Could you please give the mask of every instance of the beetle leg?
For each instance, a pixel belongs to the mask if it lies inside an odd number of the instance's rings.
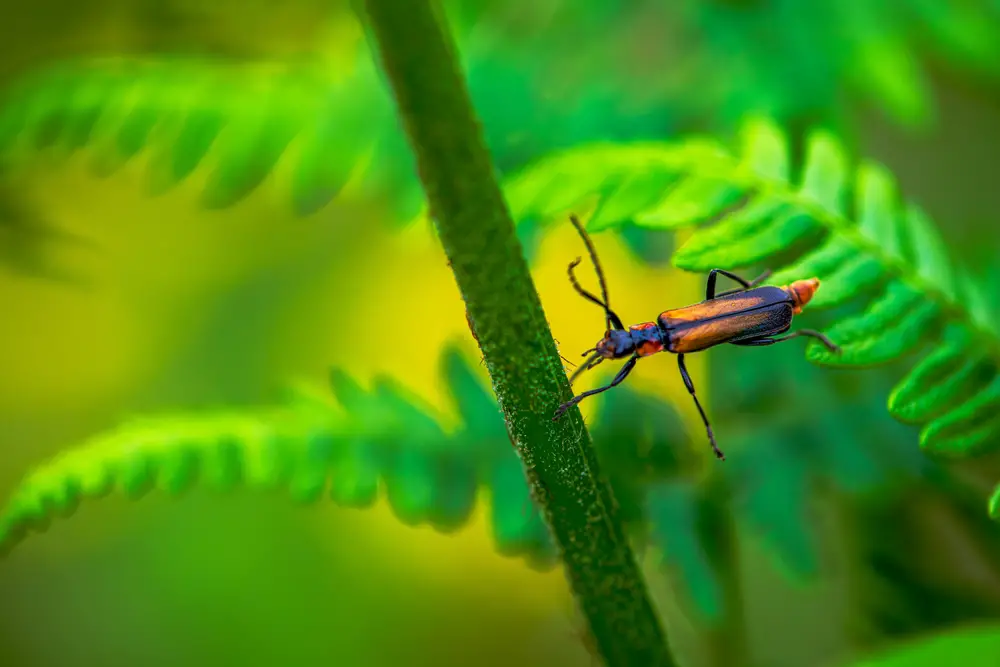
[[[706,300],[713,300],[716,296],[716,284],[718,274],[721,274],[741,284],[744,289],[749,289],[750,283],[741,277],[722,269],[712,269],[709,273],[706,288]]]
[[[759,285],[771,275],[771,269],[766,270],[760,275],[748,283],[744,280],[720,269],[716,269],[709,273],[709,287],[707,290],[707,300],[740,292],[753,288]],[[741,289],[730,290],[717,294],[714,291],[714,285],[715,281],[713,276],[717,271],[732,278],[743,285]]]
[[[749,346],[763,346],[785,341],[801,336],[813,337],[817,339],[832,352],[836,354],[840,353],[841,348],[835,344],[825,335],[818,331],[807,329],[802,329],[786,335],[778,337],[766,337],[733,342],[732,345]]]
[[[704,423],[709,441],[716,456],[721,460],[725,460],[725,455],[718,447],[716,443],[713,431],[710,425],[709,420],[696,395],[695,388],[685,365],[684,358],[684,354],[677,354],[679,368],[682,378],[688,390],[692,397]]]
[[[764,346],[771,345],[779,341],[773,338],[755,338],[753,339],[748,339],[740,341],[735,341],[731,342],[732,345],[743,346]]]
[[[774,342],[780,342],[801,336],[805,336],[818,339],[827,349],[836,354],[840,354],[841,348],[835,344],[823,333],[809,329],[802,329],[780,337],[774,338]]]
[[[569,401],[559,406],[553,418],[553,421],[557,420],[571,407],[577,404],[587,397],[601,393],[618,385],[625,379],[635,366],[639,356],[632,356],[619,371],[614,378],[608,385],[584,392],[574,397]]]
[[[768,278],[771,274],[771,270],[765,270],[760,276],[749,282],[738,275],[722,269],[712,269],[709,274],[706,289],[706,300],[711,300],[719,296],[723,296],[755,287]],[[721,274],[742,285],[742,289],[728,291],[721,294],[716,294],[717,274]]]
[[[583,373],[593,368],[604,361],[604,357],[599,354],[596,351],[592,356],[587,359],[581,366],[576,369],[569,379],[570,385]]]
[[[750,289],[759,285],[772,275],[772,271],[770,269],[766,269],[757,277],[750,282]]]

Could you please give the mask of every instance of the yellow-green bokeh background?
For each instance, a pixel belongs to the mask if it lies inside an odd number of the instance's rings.
[[[205,211],[197,201],[213,157],[177,189],[154,199],[145,194],[144,154],[106,180],[89,173],[87,150],[66,159],[46,154],[22,155],[7,176],[41,216],[85,242],[50,247],[53,260],[78,272],[84,282],[71,286],[4,272],[0,279],[0,495],[6,496],[30,466],[136,413],[269,401],[286,381],[300,378],[322,385],[329,367],[338,365],[364,381],[381,372],[393,375],[450,419],[454,412],[439,376],[439,352],[447,342],[461,341],[471,359],[477,355],[445,257],[426,224],[393,230],[388,206],[348,189],[333,204],[307,219],[293,216],[288,201],[289,168],[299,147],[294,141],[276,170],[252,195],[225,211]],[[494,553],[482,509],[464,529],[452,537],[401,525],[382,504],[360,513],[327,504],[298,508],[281,495],[193,493],[170,501],[156,494],[135,503],[113,497],[83,506],[75,517],[28,541],[0,566],[0,665],[14,667],[402,665],[586,665],[590,659],[580,641],[581,628],[561,572],[539,573]],[[51,0],[39,5],[0,4],[0,69],[7,77],[50,59],[78,53],[138,53],[192,49],[250,56],[307,56],[335,63],[352,53],[359,33],[349,20],[333,19],[322,3],[297,3],[279,11],[260,3],[160,3],[177,25],[126,2],[67,4]],[[995,202],[986,187],[983,148],[996,133],[997,109],[976,94],[942,82],[940,130],[910,140],[862,107],[857,110],[863,147],[887,161],[940,218],[956,220],[943,234],[971,258],[978,234],[997,234],[984,217]],[[838,549],[829,549],[833,576],[800,589],[785,581],[749,536],[743,555],[751,642],[762,664],[801,665],[850,653],[844,629],[825,620],[843,605],[837,574]],[[532,271],[554,334],[567,358],[592,345],[600,327],[600,316],[574,296],[565,278],[565,263],[580,253],[571,230],[561,226],[545,237]],[[619,312],[638,318],[700,298],[702,277],[642,265],[610,234],[598,239]],[[629,383],[671,397],[695,429],[698,421],[670,358],[648,360]],[[669,586],[653,565],[648,568],[653,594],[666,611],[671,639],[694,666],[703,652],[691,623],[672,604]],[[370,332],[391,328],[406,335],[384,341],[372,355]],[[693,376],[704,376],[706,359],[698,355],[688,362]],[[701,383],[699,392],[709,398],[716,389]],[[954,131],[963,124],[979,134]]]

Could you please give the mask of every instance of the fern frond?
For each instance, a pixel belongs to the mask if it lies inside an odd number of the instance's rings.
[[[1000,602],[1000,570],[995,555],[1000,543],[1000,536],[993,521],[981,511],[979,493],[961,480],[954,467],[949,466],[911,486],[907,495],[890,499],[883,496],[865,506],[848,508],[858,560],[847,568],[844,587],[852,601],[853,612],[847,621],[853,633],[861,645],[876,645],[946,626],[995,619]],[[949,525],[949,539],[942,545],[940,523],[928,522],[927,516],[938,516]]]
[[[653,533],[664,555],[664,566],[675,573],[674,581],[704,621],[710,624],[717,624],[723,616],[724,595],[718,575],[712,568],[712,560],[701,534],[701,497],[698,489],[688,481],[675,481],[670,483],[654,485],[649,490],[646,510],[651,519]]]
[[[816,0],[807,4],[790,6],[781,4],[736,5],[712,2],[659,8],[661,24],[671,26],[670,39],[686,57],[689,66],[669,68],[664,74],[665,84],[678,99],[677,106],[702,126],[707,119],[731,125],[747,113],[766,109],[783,120],[821,115],[823,121],[844,121],[845,99],[865,98],[898,124],[926,127],[935,120],[934,100],[921,59],[912,57],[917,51],[958,72],[975,73],[995,79],[999,72],[1000,50],[996,38],[1000,17],[988,0],[957,3],[940,3],[928,0],[899,3],[847,3],[834,0]]]
[[[925,300],[925,296],[902,282],[892,282],[864,313],[842,320],[831,327],[827,332],[841,347],[841,354],[834,354],[824,347],[813,345],[807,346],[807,358],[822,365],[866,367],[885,363],[901,356],[928,338],[939,314],[939,306],[934,302]]]
[[[361,60],[355,72],[336,82],[318,68],[267,65],[233,66],[209,62],[171,60],[143,61],[99,59],[64,63],[29,73],[5,91],[0,103],[0,152],[12,156],[43,149],[65,156],[82,148],[90,151],[89,161],[96,173],[109,176],[144,151],[149,155],[148,187],[151,194],[160,194],[182,182],[205,162],[209,173],[201,201],[210,208],[231,206],[255,190],[272,171],[295,139],[301,146],[291,170],[291,192],[295,213],[308,216],[330,203],[376,145],[385,144],[390,108],[373,70]]]
[[[758,437],[753,443],[748,440],[755,433],[741,434],[733,446],[754,453],[731,472],[734,491],[733,510],[768,546],[781,570],[797,577],[809,578],[817,574],[819,565],[818,561],[817,534],[809,528],[814,523],[810,514],[811,489],[814,483],[813,472],[805,459],[796,432],[788,429],[769,429],[765,443]]]
[[[1000,434],[1000,376],[996,376],[988,385],[962,404],[931,421],[921,432],[921,444],[925,449],[938,453],[953,456],[959,456],[972,452],[981,452],[990,451],[995,448],[995,441]]]
[[[942,344],[921,360],[889,395],[889,411],[900,420],[915,423],[925,422],[954,408],[965,397],[973,395],[989,377],[989,358],[981,351],[977,352],[967,329],[950,326],[943,336]]]
[[[719,209],[737,203],[746,192],[721,180],[690,173],[690,164],[717,165],[720,171],[729,165],[729,157],[721,147],[707,141],[689,141],[682,144],[636,143],[619,145],[603,143],[553,154],[509,179],[505,190],[516,221],[531,220],[544,225],[569,211],[590,206],[602,213],[598,230],[622,225],[631,221],[643,227],[665,229],[690,224],[691,219],[708,219]],[[634,186],[638,181],[647,184],[648,190],[642,198],[638,196]],[[633,175],[643,174],[641,181],[633,180]],[[622,187],[631,181],[632,186]]]
[[[892,412],[924,426],[920,441],[927,451],[978,452],[1000,447],[1000,425],[984,418],[997,404],[990,393],[976,397],[976,389],[999,377],[1000,338],[994,318],[978,288],[950,259],[943,241],[923,210],[900,199],[891,176],[881,165],[864,162],[852,173],[844,150],[828,132],[814,132],[808,137],[802,177],[794,181],[789,173],[790,149],[783,132],[768,121],[757,119],[746,124],[741,134],[742,149],[734,155],[702,139],[655,144],[582,147],[537,164],[511,181],[507,192],[516,216],[541,220],[590,206],[615,212],[601,220],[601,229],[631,223],[659,228],[695,227],[694,233],[674,254],[674,264],[687,270],[737,269],[761,262],[779,270],[768,283],[783,284],[791,279],[817,276],[823,285],[809,309],[848,303],[864,306],[864,311],[834,324],[827,334],[844,349],[840,356],[832,355],[815,340],[807,346],[807,358],[821,365],[848,367],[878,366],[927,348],[932,356],[925,367],[907,376],[896,389]],[[676,185],[642,194],[631,187],[624,198],[618,184],[628,182],[635,173],[656,174],[649,182],[686,183],[683,200]],[[961,352],[943,356],[934,352],[945,328],[961,330],[968,339]],[[723,188],[743,196],[743,205],[733,209],[732,199],[705,195]],[[663,215],[667,200],[676,207],[673,217]],[[568,175],[593,170],[578,181]]]
[[[454,383],[464,426],[452,434],[445,433],[432,411],[389,379],[378,379],[368,391],[339,371],[332,378],[337,404],[299,391],[283,403],[264,409],[153,417],[132,420],[40,466],[23,481],[0,515],[0,551],[7,551],[33,530],[44,530],[53,518],[71,515],[80,502],[117,492],[136,499],[154,490],[176,495],[196,485],[216,489],[284,490],[297,502],[316,502],[326,494],[339,505],[360,508],[372,505],[383,487],[394,514],[406,525],[428,524],[446,533],[466,523],[481,487],[491,490],[492,520],[498,552],[527,558],[535,567],[546,567],[554,564],[554,551],[546,528],[530,497],[520,461],[508,440],[496,404],[488,419],[481,411],[489,397],[453,348],[445,355],[445,374]]]

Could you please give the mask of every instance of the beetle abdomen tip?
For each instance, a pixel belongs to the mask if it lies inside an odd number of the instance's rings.
[[[804,306],[811,301],[820,285],[820,280],[815,277],[807,279],[794,281],[788,286],[783,288],[793,300],[794,310],[794,314],[799,314]]]

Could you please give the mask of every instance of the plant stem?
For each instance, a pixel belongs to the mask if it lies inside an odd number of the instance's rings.
[[[610,667],[675,665],[622,524],[609,483],[600,473],[591,441],[578,410],[574,408],[556,422],[552,418],[557,406],[572,395],[500,187],[459,67],[453,42],[440,9],[428,0],[366,0],[367,17],[399,110],[440,237],[477,334],[509,432],[525,466],[528,481],[558,544],[569,582],[603,658]]]

